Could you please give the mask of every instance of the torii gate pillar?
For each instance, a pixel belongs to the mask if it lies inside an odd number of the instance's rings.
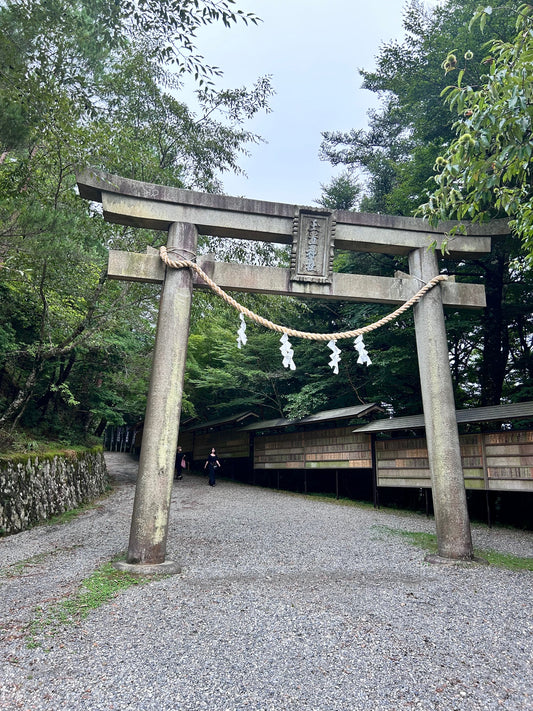
[[[187,348],[193,283],[190,270],[167,269],[161,294],[150,384],[145,420],[128,550],[127,565],[135,566],[136,572],[149,571],[145,566],[156,566],[164,572],[179,572],[178,565],[165,559],[169,512],[173,481]],[[193,224],[175,223],[169,227],[167,249],[173,249],[185,254],[196,254],[197,230]]]
[[[473,552],[463,475],[453,389],[449,361],[449,354],[440,286],[429,291],[413,308],[427,443],[430,466],[439,557],[443,558],[471,560]],[[409,254],[410,275],[425,283],[439,274],[436,250],[431,249],[416,249]]]

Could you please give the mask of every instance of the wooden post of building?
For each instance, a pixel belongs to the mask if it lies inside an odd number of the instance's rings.
[[[377,487],[378,479],[377,459],[376,452],[376,437],[375,433],[371,433],[371,451],[372,473],[372,487],[373,505],[375,509],[378,508],[378,485]]]
[[[488,474],[487,457],[486,455],[485,438],[483,434],[479,435],[480,439],[480,450],[483,468],[484,486],[485,492],[485,496],[487,519],[488,528],[492,528],[492,521],[490,501],[490,484]]]
[[[473,558],[473,552],[465,489],[450,367],[441,291],[441,286],[436,286],[414,307],[414,318],[428,452],[431,472],[433,500],[439,556],[443,558],[468,560]],[[438,275],[438,261],[435,249],[416,249],[409,254],[410,275],[425,283]]]
[[[193,284],[190,269],[172,269],[167,267],[160,301],[156,339],[140,457],[139,468],[130,534],[127,564],[138,569],[148,566],[165,565],[165,572],[179,568],[176,564],[165,560],[169,512],[174,473],[189,327],[190,311]],[[192,224],[173,223],[169,229],[167,247],[189,255],[196,253],[197,229]]]

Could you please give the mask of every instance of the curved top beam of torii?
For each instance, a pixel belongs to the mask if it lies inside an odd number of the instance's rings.
[[[115,223],[167,231],[171,224],[178,222],[195,224],[201,234],[291,244],[293,238],[294,220],[300,210],[299,206],[198,192],[128,179],[102,171],[87,169],[76,176],[81,197],[102,203],[105,219]],[[439,249],[443,239],[447,239],[447,256],[459,259],[478,256],[490,252],[490,237],[507,234],[509,230],[506,219],[482,224],[468,224],[467,235],[446,236],[456,223],[443,223],[434,229],[423,219],[343,211],[335,211],[334,215],[335,225],[334,246],[338,249],[406,255],[414,249],[425,248],[434,240]],[[318,213],[321,208],[307,208]]]

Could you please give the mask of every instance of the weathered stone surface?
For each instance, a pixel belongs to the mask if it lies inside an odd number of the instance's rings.
[[[192,294],[192,278],[189,270],[177,270],[168,268],[159,305],[158,324],[139,464],[139,468],[128,552],[127,564],[157,565],[165,562],[167,531],[181,408]],[[168,247],[192,253],[196,251],[197,231],[192,225],[173,225],[169,232]]]
[[[155,229],[168,230],[172,223],[179,222],[195,224],[201,234],[264,240],[287,244],[292,242],[293,220],[299,206],[196,192],[132,180],[100,171],[86,170],[76,176],[81,197],[103,203],[104,218],[111,222]],[[424,219],[338,211],[335,214],[336,226],[335,246],[341,249],[406,254],[413,249],[426,248],[434,239],[439,247],[443,236],[447,239],[450,256],[460,258],[464,252],[470,256],[490,252],[490,236],[509,233],[506,220],[499,220],[484,224],[468,224],[466,237],[460,234],[448,239],[447,234],[453,227],[454,223],[445,223],[434,229]]]
[[[339,273],[332,274],[332,284],[300,283],[291,281],[289,270],[282,268],[215,262],[208,255],[197,259],[198,266],[222,289],[239,292],[284,295],[292,295],[300,297],[362,302],[370,302],[399,305],[411,298],[419,289],[422,283],[406,274],[399,277],[386,277]],[[111,250],[109,254],[108,276],[113,279],[162,283],[165,275],[165,266],[157,254],[143,254]],[[441,284],[443,304],[447,306],[467,308],[483,308],[486,304],[484,285],[460,283],[449,280]],[[193,283],[195,288],[209,288],[194,272]]]
[[[446,558],[461,559],[471,559],[473,552],[462,466],[460,445],[455,410],[454,394],[450,369],[441,292],[438,286],[427,294],[413,309],[427,444],[429,458],[439,555]],[[410,273],[427,282],[438,273],[436,253],[425,250],[419,250],[409,255]]]
[[[81,453],[73,452],[69,455],[26,455],[0,460],[0,534],[13,534],[29,528],[54,516],[75,508],[96,498],[104,492],[108,480],[106,466],[102,452],[89,451]]]
[[[154,254],[146,254],[114,250],[110,250],[108,262],[108,277],[113,279],[157,283],[162,283],[165,275],[165,265],[160,258],[158,253]]]

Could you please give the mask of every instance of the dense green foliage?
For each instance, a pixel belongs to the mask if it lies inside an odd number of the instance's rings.
[[[162,233],[107,224],[97,208],[77,196],[75,170],[89,165],[131,178],[204,191],[221,191],[224,172],[239,171],[239,158],[259,137],[244,128],[244,121],[269,108],[270,79],[261,77],[252,88],[219,89],[220,70],[206,65],[194,46],[194,29],[207,22],[257,22],[257,18],[234,8],[233,0],[111,2],[107,0],[3,0],[0,9],[0,449],[10,447],[23,430],[34,443],[45,437],[71,443],[100,435],[106,424],[133,424],[144,416],[159,289],[146,285],[112,282],[105,277],[108,248],[142,251],[166,242]],[[343,208],[412,216],[424,201],[432,218],[510,215],[528,224],[530,141],[528,92],[516,77],[529,78],[531,30],[528,13],[514,14],[483,11],[471,24],[478,0],[447,0],[429,12],[418,0],[406,4],[403,39],[381,45],[374,71],[362,71],[363,86],[381,97],[381,107],[369,113],[368,129],[324,133],[322,157],[346,171],[326,185],[317,202],[330,211]],[[319,410],[377,401],[398,415],[422,411],[412,318],[409,314],[364,338],[373,366],[360,365],[351,340],[337,343],[342,350],[339,376],[334,376],[328,364],[330,353],[325,343],[292,340],[297,371],[282,368],[278,335],[248,323],[248,345],[237,349],[238,314],[207,292],[194,292],[182,418],[212,419],[252,408],[262,417],[300,417]],[[442,268],[461,280],[485,283],[488,306],[483,313],[447,312],[450,357],[458,407],[532,398],[531,318],[532,272],[519,238],[512,234],[494,242],[492,255],[460,264],[444,258]],[[238,300],[274,321],[305,331],[331,332],[357,328],[379,319],[389,308],[373,304],[348,304],[241,295]],[[267,265],[288,263],[287,252],[263,244],[204,238],[199,247],[220,259]],[[338,252],[335,259],[336,271],[388,276],[408,267],[400,257]],[[197,77],[199,108],[194,111],[179,99],[185,74]],[[452,205],[450,198],[470,181],[471,189]],[[516,229],[528,245],[528,231]],[[442,103],[443,90],[452,109]],[[491,64],[483,63],[490,48]]]
[[[453,218],[481,221],[498,216],[512,217],[511,226],[521,238],[527,252],[533,255],[533,192],[532,188],[533,118],[533,4],[514,3],[504,8],[485,6],[476,13],[471,24],[478,23],[481,28],[487,30],[491,27],[490,19],[503,11],[516,19],[516,35],[506,42],[501,38],[492,39],[484,49],[483,63],[487,69],[480,79],[471,77],[470,67],[474,59],[474,53],[469,49],[460,61],[451,52],[443,64],[447,75],[453,72],[456,76],[456,84],[445,88],[446,103],[459,115],[454,125],[455,136],[435,162],[435,190],[421,211],[434,221]]]
[[[113,283],[106,279],[107,250],[111,247],[142,251],[165,241],[163,234],[108,225],[97,210],[76,196],[75,167],[91,165],[133,178],[207,191],[219,190],[221,173],[238,169],[238,156],[258,137],[242,128],[243,120],[268,107],[270,82],[264,77],[252,89],[218,90],[206,80],[217,73],[194,53],[192,29],[202,22],[256,19],[233,12],[231,2],[168,3],[164,2],[120,3],[54,0],[46,3],[9,0],[0,7],[0,253],[0,446],[8,447],[17,428],[31,429],[33,435],[72,442],[100,432],[106,424],[139,419],[143,416],[158,294],[149,286]],[[196,114],[179,100],[181,75],[191,70],[202,84]]]
[[[365,181],[364,195],[358,202],[359,209],[401,215],[415,215],[419,205],[426,201],[433,182],[434,166],[440,157],[459,148],[464,162],[457,164],[450,160],[448,175],[453,171],[453,188],[459,190],[466,165],[473,190],[485,195],[490,175],[472,164],[466,151],[464,138],[455,139],[456,117],[443,103],[442,94],[450,80],[443,67],[449,55],[459,65],[458,57],[468,56],[468,79],[471,86],[482,85],[487,71],[487,34],[502,41],[493,47],[514,47],[516,15],[506,12],[492,13],[489,23],[471,22],[478,5],[477,0],[448,0],[429,12],[420,1],[410,0],[405,11],[405,39],[382,45],[374,72],[362,71],[363,86],[381,97],[381,107],[369,114],[369,129],[323,133],[322,156],[336,165],[342,165]],[[485,283],[488,305],[482,314],[447,313],[450,358],[458,406],[497,404],[502,401],[530,398],[532,381],[531,330],[532,273],[519,241],[512,235],[494,240],[491,256],[459,263],[443,258],[442,269],[461,280]],[[373,383],[381,386],[380,398],[391,403],[396,412],[408,412],[413,406],[419,411],[416,364],[408,354],[414,343],[411,324],[407,321],[372,338],[371,345],[380,352],[374,363],[382,361],[386,372],[373,370]],[[368,268],[368,257],[354,255],[345,259],[345,270],[361,273]],[[394,268],[408,270],[400,261],[375,257],[372,263],[390,276]],[[515,96],[517,107],[527,101],[527,93],[521,93],[516,84],[501,90]],[[456,88],[452,94],[454,110],[468,100],[469,92]],[[443,170],[439,175],[443,206],[446,177]],[[512,134],[520,117],[502,128]],[[457,217],[457,212],[443,210],[437,216]],[[462,125],[472,121],[475,116],[463,117]],[[522,167],[525,176],[530,171],[523,160]],[[437,199],[434,195],[432,204],[437,208]],[[395,334],[400,340],[393,346]],[[495,209],[490,216],[499,216]],[[463,210],[461,216],[470,216]]]

